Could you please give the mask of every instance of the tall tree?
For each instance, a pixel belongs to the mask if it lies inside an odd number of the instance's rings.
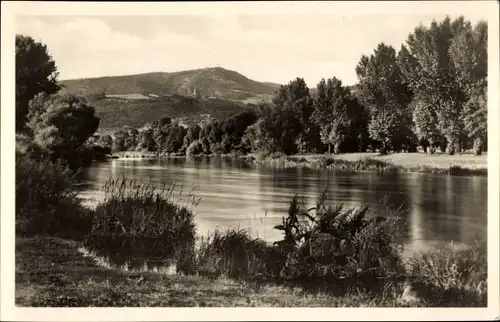
[[[476,89],[476,84],[486,84],[480,81],[486,78],[487,51],[486,46],[487,30],[486,25],[483,21],[473,31],[471,24],[462,17],[452,20],[447,16],[442,22],[433,21],[429,27],[419,26],[408,37],[407,46],[403,46],[399,60],[399,64],[407,83],[416,94],[415,98],[424,101],[416,105],[421,107],[426,106],[425,113],[416,113],[414,120],[417,127],[426,128],[426,124],[416,124],[423,120],[427,123],[436,123],[440,133],[447,141],[446,150],[450,155],[460,151],[460,140],[467,132],[464,122],[466,105],[468,101],[474,94],[481,91]],[[422,133],[422,135],[432,135],[429,133]],[[427,118],[421,116],[426,113]]]
[[[50,94],[58,92],[60,87],[57,81],[58,72],[54,61],[48,51],[46,45],[35,41],[32,37],[21,35],[16,35],[15,43],[16,49],[16,131],[22,131],[25,127],[29,106],[29,102],[38,94],[42,92]]]
[[[307,152],[315,149],[319,140],[318,131],[314,129],[315,125],[310,119],[314,109],[313,101],[306,83],[303,78],[297,78],[286,85],[281,86],[277,94],[273,100],[276,112],[273,117],[278,117],[277,122],[280,122],[279,127],[287,132],[288,135],[293,135],[293,139],[300,152]],[[280,119],[280,115],[284,116],[281,123]],[[283,128],[286,126],[293,126],[293,128]],[[289,146],[285,149],[291,151]]]
[[[339,79],[334,77],[326,81],[323,79],[317,84],[317,92],[314,106],[315,106],[311,119],[320,129],[321,142],[328,146],[328,152],[333,144],[335,154],[340,153],[341,144],[345,142],[347,136],[348,136],[351,123],[348,112],[350,102],[351,104],[349,89],[345,87]]]
[[[113,145],[113,140],[111,136],[112,135],[106,134],[101,136],[100,136],[96,142],[96,144],[104,148],[111,150]]]
[[[156,150],[156,143],[153,137],[153,130],[152,128],[149,128],[145,129],[141,130],[143,131],[139,131],[137,138],[137,149],[141,151],[144,151],[151,152]]]
[[[411,92],[402,79],[401,72],[396,60],[396,52],[393,47],[380,43],[371,56],[362,56],[356,68],[356,73],[359,79],[358,90],[358,96],[363,104],[369,109],[370,119],[368,128],[371,138],[380,142],[381,146],[380,152],[384,153],[391,147],[398,151],[406,141],[411,127],[410,118],[408,115],[408,106],[411,99]]]
[[[67,162],[70,167],[74,168],[82,166],[81,161],[79,158],[82,146],[95,132],[99,124],[99,118],[95,116],[95,109],[87,104],[85,100],[72,95],[68,96],[63,96],[53,95],[51,96],[46,96],[42,103],[39,99],[35,100],[36,104],[32,104],[33,109],[30,113],[30,119],[28,123],[33,135],[35,143],[45,151],[54,159],[60,159]]]
[[[126,146],[125,141],[128,135],[128,133],[121,129],[119,129],[113,133],[113,142],[112,151],[117,152],[126,151]]]
[[[195,124],[193,125],[191,125],[187,130],[186,136],[185,136],[183,141],[183,145],[182,149],[185,151],[187,151],[187,149],[191,144],[193,142],[199,138],[199,134],[201,129],[199,125]]]
[[[185,136],[187,131],[183,126],[176,124],[172,124],[168,126],[167,134],[164,145],[165,152],[170,153],[175,153],[180,151],[183,145]]]
[[[474,150],[476,154],[481,154],[487,134],[487,26],[486,22],[480,21],[473,29],[469,22],[455,35],[450,44],[449,51],[450,58],[452,63],[455,81],[463,94],[464,101],[463,118],[465,131],[469,137],[474,143]]]

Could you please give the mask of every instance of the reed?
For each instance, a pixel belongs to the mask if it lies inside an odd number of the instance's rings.
[[[162,184],[158,186],[152,181],[143,183],[126,179],[115,179],[111,178],[105,184],[103,188],[106,195],[105,200],[96,207],[90,235],[86,242],[88,247],[99,252],[103,255],[118,257],[123,254],[121,261],[148,260],[155,262],[168,261],[176,261],[178,271],[187,272],[192,268],[196,232],[194,220],[194,215],[189,206],[196,205],[199,201],[191,190],[183,204],[173,199],[175,184]]]
[[[485,241],[480,241],[475,243],[466,250],[456,250],[451,245],[434,251],[416,255],[409,260],[408,267],[408,272],[409,278],[415,291],[422,299],[436,307],[450,306],[457,307],[487,307],[487,246]]]
[[[280,168],[301,167],[305,167],[315,169],[326,169],[347,172],[358,172],[362,171],[377,172],[416,172],[423,173],[444,174],[456,176],[474,175],[479,176],[487,176],[487,168],[466,167],[461,165],[451,164],[447,166],[429,164],[415,165],[408,164],[400,165],[395,164],[390,161],[380,159],[373,157],[365,157],[355,160],[349,160],[336,156],[303,157],[293,156],[288,156],[281,153],[269,153],[267,154],[258,154],[254,157],[250,158],[248,156],[247,160],[262,166],[267,166]]]
[[[282,253],[275,247],[258,238],[253,239],[247,230],[234,230],[230,229],[224,232],[216,231],[210,236],[201,239],[197,253],[197,260],[198,274],[206,276],[213,277],[226,276],[234,279],[260,281],[275,281],[279,278],[279,274],[281,267],[284,263],[284,258]]]

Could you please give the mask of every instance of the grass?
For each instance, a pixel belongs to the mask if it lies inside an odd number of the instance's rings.
[[[215,231],[214,234],[206,238],[202,238],[197,253],[197,260],[198,274],[206,276],[226,276],[234,279],[245,280],[258,280],[262,281],[267,280],[276,281],[279,277],[281,266],[284,262],[284,255],[275,247],[273,247],[261,239],[255,239],[251,237],[249,232],[244,230],[228,230],[225,232]]]
[[[460,251],[455,250],[451,247],[442,248],[434,252],[419,254],[409,260],[409,275],[413,283],[415,291],[419,296],[425,298],[435,306],[449,306],[450,303],[469,303],[470,306],[486,306],[487,300],[487,255],[486,251],[487,247],[485,242],[481,242],[475,244],[468,249]]]
[[[43,237],[45,238],[16,239],[16,305],[40,307],[110,307],[192,307],[196,306],[207,307],[317,307],[408,306],[402,302],[385,300],[378,298],[372,298],[365,295],[354,295],[343,298],[333,297],[323,293],[311,294],[300,289],[283,286],[258,285],[234,281],[223,277],[212,279],[194,275],[190,276],[140,272],[130,273],[97,266],[93,260],[78,253],[79,243],[57,238]]]
[[[476,275],[478,284],[461,282],[477,295],[459,298],[447,297],[445,292],[441,291],[423,297],[418,301],[406,301],[400,298],[376,296],[360,293],[353,293],[339,297],[323,292],[311,292],[298,287],[283,285],[273,285],[236,281],[225,277],[209,278],[196,275],[169,275],[151,272],[125,272],[115,269],[98,266],[92,258],[83,256],[78,250],[82,243],[51,237],[40,237],[36,238],[16,238],[16,283],[15,302],[17,306],[40,307],[393,307],[486,306],[485,289],[481,281],[485,276],[475,272],[485,272],[485,262],[476,262],[472,265],[462,268]],[[463,263],[465,258],[474,261],[469,252],[454,254],[455,261]],[[461,280],[448,275],[448,279],[443,279],[440,285],[446,285],[445,281],[453,280],[456,286]],[[432,276],[420,275],[420,279],[437,280]],[[423,265],[420,259],[416,259],[416,263]],[[480,254],[484,252],[474,249],[475,253]],[[439,267],[444,268],[453,266],[445,265]],[[447,261],[440,261],[443,265]]]
[[[267,155],[248,156],[245,158],[261,165],[275,167],[305,167],[317,169],[331,169],[341,171],[350,171],[354,172],[365,171],[390,172],[414,172],[455,175],[487,175],[487,155],[478,156],[467,154],[455,155],[451,156],[443,154],[437,154],[433,155],[421,153],[398,153],[385,155],[381,155],[374,153],[356,153],[336,155],[330,154],[296,155],[288,156],[278,153]]]
[[[189,204],[196,204],[197,200],[190,192],[184,204],[180,204],[172,200],[174,184],[157,186],[151,182],[142,183],[125,179],[115,179],[111,178],[105,183],[103,190],[106,195],[105,201],[98,204],[94,212],[92,226],[89,236],[85,241],[86,245],[101,256],[108,257],[114,260],[116,265],[123,265],[130,261],[141,265],[141,261],[149,260],[158,265],[165,264],[164,261],[174,260],[178,270],[190,270],[196,233],[193,213],[189,208]]]

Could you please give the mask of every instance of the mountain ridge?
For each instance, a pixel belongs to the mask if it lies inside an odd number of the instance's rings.
[[[209,98],[218,98],[246,102],[255,102],[261,100],[268,100],[281,85],[276,83],[255,81],[237,72],[219,67],[209,67],[175,72],[154,72],[126,75],[84,78],[64,80],[60,82],[63,86],[62,92],[66,92],[84,96],[100,94],[109,95],[122,95],[141,94],[146,95],[150,94],[159,96],[178,95]]]

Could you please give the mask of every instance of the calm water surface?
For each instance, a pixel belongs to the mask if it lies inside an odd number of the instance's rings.
[[[292,197],[297,193],[310,206],[314,205],[317,197],[327,187],[329,203],[334,205],[341,204],[350,207],[376,203],[377,207],[395,210],[402,207],[407,221],[404,228],[405,238],[405,251],[411,252],[451,242],[458,244],[469,244],[479,236],[486,237],[487,205],[487,178],[408,173],[403,174],[357,173],[347,173],[296,168],[286,169],[276,169],[253,166],[241,160],[217,157],[205,157],[193,159],[179,158],[155,159],[117,159],[95,165],[86,171],[83,195],[94,202],[105,199],[101,187],[107,179],[125,176],[130,179],[159,182],[175,182],[178,197],[182,187],[184,199],[190,189],[194,189],[196,196],[201,198],[199,205],[193,209],[197,215],[198,233],[205,234],[216,229],[237,228],[250,228],[254,236],[273,241],[281,238],[280,232],[272,229],[286,213]]]

